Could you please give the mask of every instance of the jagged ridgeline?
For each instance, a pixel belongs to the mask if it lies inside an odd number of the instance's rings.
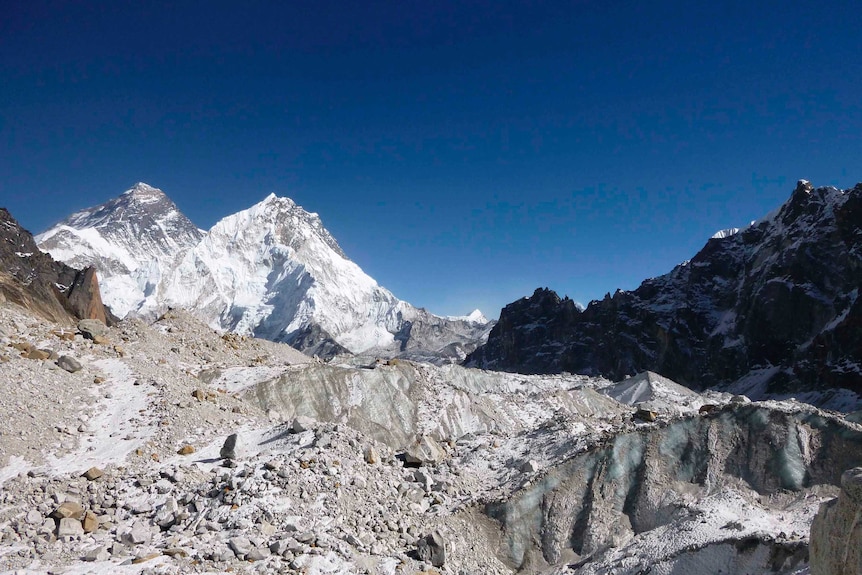
[[[440,317],[400,300],[351,262],[316,214],[307,212],[291,200],[272,195],[248,209],[222,219],[208,231],[199,230],[162,191],[140,182],[117,198],[77,213],[36,237],[40,247],[70,265],[97,267],[106,303],[121,317],[132,315],[155,318],[169,307],[188,309],[215,328],[290,344],[307,353],[327,357],[346,352],[411,358],[439,362],[460,361],[482,341],[492,324],[478,313],[456,318]]]
[[[711,238],[700,252],[665,275],[646,280],[635,291],[621,291],[589,304],[583,311],[546,288],[505,307],[486,344],[469,357],[466,365],[524,373],[555,373],[564,371],[605,376],[617,380],[638,371],[653,370],[697,390],[722,385],[754,396],[840,388],[862,393],[862,301],[858,298],[862,274],[862,183],[847,191],[829,187],[815,188],[803,179],[782,207],[741,230],[726,230]]]

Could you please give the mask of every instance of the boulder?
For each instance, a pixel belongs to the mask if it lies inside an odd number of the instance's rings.
[[[446,457],[446,452],[435,439],[429,436],[423,436],[405,451],[405,462],[412,465],[435,464],[442,462]]]
[[[419,540],[417,547],[417,553],[420,559],[436,567],[440,567],[444,564],[446,557],[446,546],[445,541],[439,531],[436,530]]]
[[[84,534],[84,529],[80,520],[69,517],[59,520],[57,531],[57,538],[68,537],[76,537]]]
[[[95,340],[98,337],[106,337],[109,331],[108,327],[101,321],[93,319],[84,319],[79,322],[77,326],[78,329],[84,337],[91,340]]]
[[[238,434],[234,433],[227,437],[219,453],[221,458],[232,460],[241,458],[242,454],[242,446]]]
[[[842,490],[837,498],[822,504],[811,526],[809,551],[811,575],[857,575],[862,573],[862,524],[857,520],[862,514],[862,466],[846,471],[842,476],[841,484]]]
[[[297,416],[292,423],[291,430],[295,433],[301,433],[308,430],[313,428],[316,422],[313,418],[306,416]]]
[[[87,480],[92,481],[98,479],[104,475],[104,471],[97,467],[92,467],[86,471],[82,476],[86,478]]]
[[[71,356],[63,355],[56,362],[59,367],[70,373],[76,373],[82,369],[82,365],[78,360]]]
[[[72,501],[66,501],[61,504],[52,512],[51,517],[62,520],[62,519],[69,518],[79,520],[83,517],[84,510],[80,503]]]

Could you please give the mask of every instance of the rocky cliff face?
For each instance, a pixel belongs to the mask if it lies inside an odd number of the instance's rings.
[[[6,299],[33,311],[51,321],[68,322],[71,317],[79,319],[97,319],[109,324],[113,317],[103,304],[94,268],[78,270],[53,259],[39,250],[31,234],[20,226],[7,210],[0,208],[0,291]]]
[[[862,468],[857,467],[846,471],[841,478],[841,492],[837,498],[822,504],[812,524],[810,542],[810,575],[851,575],[862,573],[862,525],[859,520],[862,515]]]
[[[754,395],[841,387],[861,392],[862,384],[862,300],[858,299],[862,268],[862,184],[844,191],[829,187],[816,188],[801,180],[789,199],[781,208],[739,232],[716,234],[699,253],[664,276],[647,280],[633,292],[618,291],[580,311],[573,303],[544,288],[504,308],[487,344],[469,357],[466,364],[485,368],[532,373],[570,372],[602,375],[616,380],[645,369],[656,371],[693,388],[735,384],[738,390]]]

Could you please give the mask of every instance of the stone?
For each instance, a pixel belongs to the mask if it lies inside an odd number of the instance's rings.
[[[446,557],[446,543],[439,531],[436,530],[419,540],[417,547],[417,553],[421,561],[429,563],[435,567],[440,567],[444,564]]]
[[[295,433],[301,433],[309,430],[313,428],[316,422],[313,418],[306,416],[297,416],[293,421],[291,426],[291,430]]]
[[[73,357],[66,355],[62,355],[56,362],[59,367],[70,373],[75,373],[79,371],[83,368],[81,364],[78,360]]]
[[[253,547],[249,539],[245,537],[239,536],[237,537],[229,538],[228,544],[231,549],[239,559],[244,559],[251,551]]]
[[[698,411],[700,415],[707,415],[715,413],[719,411],[719,406],[714,404],[705,404],[700,407]]]
[[[246,560],[253,561],[259,561],[265,559],[271,555],[270,550],[266,547],[253,547],[248,554],[245,555]]]
[[[99,521],[97,515],[89,510],[85,512],[83,517],[81,521],[82,526],[85,533],[91,533],[97,530],[99,525]]]
[[[68,537],[76,537],[84,534],[84,530],[81,521],[77,519],[68,517],[59,520],[57,531],[57,538]]]
[[[405,453],[405,462],[412,465],[435,464],[442,462],[446,457],[446,453],[439,443],[430,436],[426,435],[417,440]]]
[[[657,419],[657,413],[653,411],[645,409],[639,409],[634,413],[633,418],[635,419],[647,422],[655,422]]]
[[[31,509],[27,514],[25,518],[26,523],[30,525],[38,525],[44,521],[43,517],[41,513],[37,510]]]
[[[121,535],[121,541],[129,545],[137,545],[149,542],[151,538],[151,534],[146,525],[139,521],[136,521],[130,528]]]
[[[194,453],[195,452],[195,448],[189,444],[185,444],[176,452],[180,455],[189,455]]]
[[[110,342],[106,336],[100,335],[96,335],[98,336],[94,336],[92,340],[94,344],[101,345],[108,345]]]
[[[537,461],[533,460],[528,460],[521,465],[521,471],[527,473],[532,473],[538,471],[539,465]]]
[[[95,341],[95,337],[105,337],[109,332],[109,330],[105,323],[96,319],[84,319],[79,322],[77,326],[79,332],[86,338]]]
[[[82,558],[83,561],[92,562],[102,562],[110,560],[111,555],[107,548],[103,546],[97,546],[91,548],[85,552]]]
[[[69,518],[79,520],[83,517],[84,510],[80,503],[72,501],[66,501],[62,503],[52,512],[51,517],[62,520],[62,519]]]
[[[370,446],[365,449],[364,454],[364,458],[367,464],[375,464],[379,463],[381,459],[378,451],[372,446]]]
[[[731,403],[738,403],[742,404],[747,403],[751,403],[751,399],[746,396],[747,395],[743,395],[739,394],[741,395],[736,395],[732,396],[731,400]]]
[[[232,460],[239,459],[242,455],[242,446],[238,434],[235,433],[228,436],[225,441],[219,452],[221,458]]]
[[[96,467],[92,467],[86,471],[82,476],[88,480],[93,481],[100,478],[104,475],[104,471]]]
[[[36,360],[46,360],[50,358],[50,352],[45,350],[37,349],[33,349],[29,351],[23,356],[27,359]]]

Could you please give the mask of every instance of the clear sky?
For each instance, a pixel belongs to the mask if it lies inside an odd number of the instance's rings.
[[[0,20],[0,204],[36,233],[77,209],[101,203],[141,180],[162,189],[203,229],[274,192],[318,213],[352,260],[399,297],[440,314],[465,314],[475,307],[496,318],[502,305],[547,286],[584,303],[620,288],[629,289],[691,257],[714,231],[757,219],[789,197],[797,179],[846,188],[862,180],[862,49],[857,2],[432,1],[58,2],[4,0]]]

